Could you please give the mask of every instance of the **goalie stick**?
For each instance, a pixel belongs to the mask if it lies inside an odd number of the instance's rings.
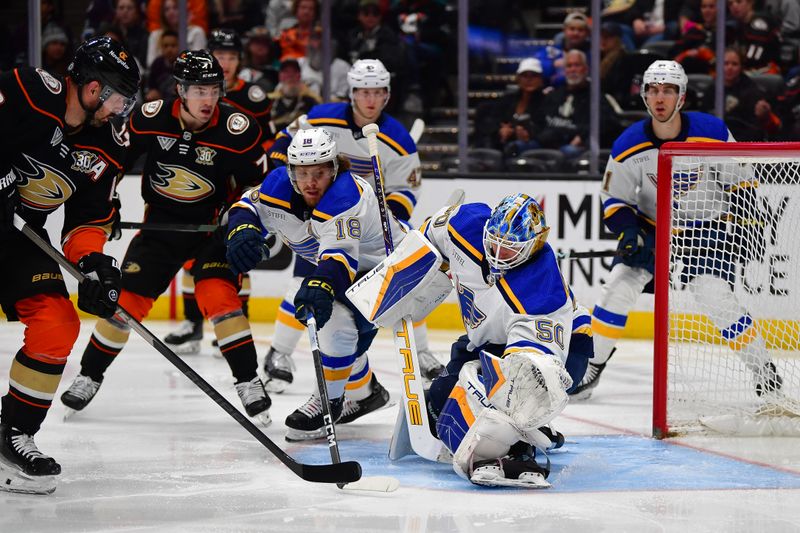
[[[320,398],[327,442],[333,464],[342,464],[335,430],[335,425],[331,411],[322,361],[322,357],[319,347],[316,321],[313,313],[313,309],[309,309],[307,314],[306,323],[313,358]],[[339,489],[384,492],[392,492],[400,486],[396,478],[379,476],[381,477],[362,477],[357,481],[349,483],[337,483]]]
[[[325,483],[348,483],[361,479],[361,467],[358,462],[352,461],[334,464],[314,465],[299,463],[288,455],[196,372],[142,324],[134,318],[121,306],[117,305],[117,315],[121,318],[147,342],[159,352],[264,446],[294,473],[306,481]],[[82,281],[86,276],[47,241],[35,232],[19,215],[14,214],[14,226],[78,281]]]
[[[441,454],[443,445],[433,434],[429,424],[427,410],[415,341],[412,321],[408,315],[398,320],[393,329],[393,339],[403,380],[403,409],[412,449],[417,455],[436,462]],[[379,128],[376,124],[372,123],[362,127],[362,134],[367,138],[375,182],[375,190],[381,219],[384,242],[387,258],[394,248],[383,186],[384,180],[378,152],[377,135]]]

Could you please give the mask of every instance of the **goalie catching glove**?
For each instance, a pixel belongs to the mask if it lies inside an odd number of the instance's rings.
[[[269,258],[269,249],[259,227],[250,223],[243,223],[238,225],[228,232],[226,239],[226,257],[232,271],[236,274],[243,274],[253,269],[260,262]]]
[[[319,329],[323,327],[331,317],[333,308],[334,296],[334,290],[330,279],[322,277],[309,276],[303,280],[302,284],[295,297],[294,303],[295,307],[295,318],[305,325],[308,311],[310,309],[314,315]]]
[[[114,258],[97,252],[93,252],[81,258],[76,265],[86,277],[79,283],[78,292],[78,305],[79,309],[102,318],[110,318],[115,314],[121,286],[121,274]]]

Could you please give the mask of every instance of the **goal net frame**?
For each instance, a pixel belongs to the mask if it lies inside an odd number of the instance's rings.
[[[670,337],[670,295],[671,259],[670,248],[673,231],[673,163],[675,158],[684,156],[701,157],[781,158],[791,158],[800,162],[800,142],[772,143],[740,142],[731,143],[723,142],[667,142],[659,149],[657,187],[657,213],[654,285],[654,359],[652,435],[656,438],[661,439],[677,435],[669,425],[668,412]]]

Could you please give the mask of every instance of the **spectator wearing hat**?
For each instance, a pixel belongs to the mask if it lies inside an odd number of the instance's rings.
[[[42,50],[42,68],[49,73],[54,75],[65,76],[67,71],[67,67],[71,58],[71,54],[69,48],[69,39],[65,31],[58,24],[49,24],[44,29],[41,36]]]
[[[392,75],[391,86],[391,98],[386,108],[387,112],[396,115],[400,110],[407,94],[408,76],[408,62],[406,48],[397,34],[389,27],[383,23],[383,14],[379,0],[360,0],[357,17],[357,25],[348,34],[343,47],[344,54],[343,58],[351,64],[360,59],[379,59]]]
[[[311,33],[317,21],[319,12],[319,6],[317,0],[294,0],[292,4],[292,12],[297,22],[292,27],[282,30],[277,39],[280,49],[280,60],[295,59],[305,56],[308,42]]]
[[[564,52],[575,49],[581,50],[588,53],[590,46],[590,28],[588,16],[580,12],[570,12],[565,18],[563,22],[563,31],[558,34],[554,37],[554,45],[559,48]]]
[[[612,22],[605,22],[601,24],[600,37],[600,76],[602,92],[610,95],[619,103],[627,102],[630,96],[631,82],[629,75],[623,67],[627,53],[622,43],[622,30],[618,23]]]
[[[258,85],[267,93],[274,91],[278,83],[278,64],[276,56],[276,45],[267,29],[261,25],[253,28],[245,34],[243,66],[239,73],[239,78]]]
[[[288,59],[281,62],[279,72],[279,82],[274,91],[268,94],[268,98],[273,102],[269,124],[272,136],[286,127],[299,116],[306,114],[315,105],[322,102],[322,98],[308,88],[301,78],[301,68],[297,59]]]
[[[322,94],[323,75],[322,68],[322,26],[316,26],[310,35],[306,52],[306,56],[298,60],[301,67],[301,79],[314,93]],[[347,74],[351,65],[339,57],[333,57],[330,67],[331,82],[330,87],[331,101],[345,101],[349,99],[349,86],[347,80]],[[332,43],[332,49],[336,49],[335,39]]]
[[[533,135],[533,119],[543,102],[545,85],[541,61],[536,58],[526,58],[521,61],[517,69],[516,76],[517,90],[509,93],[494,102],[487,102],[478,107],[476,114],[476,146],[500,149],[510,156],[519,153],[528,148]]]

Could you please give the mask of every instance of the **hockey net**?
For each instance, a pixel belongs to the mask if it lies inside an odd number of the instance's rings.
[[[658,177],[655,309],[654,435],[658,438],[700,432],[741,435],[800,435],[800,143],[667,143],[660,149]]]

